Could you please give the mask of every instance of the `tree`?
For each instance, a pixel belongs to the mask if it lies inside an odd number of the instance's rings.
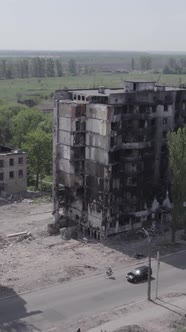
[[[9,123],[12,116],[12,112],[4,105],[0,107],[0,143],[4,145],[9,143],[11,139],[11,133]]]
[[[87,75],[89,74],[89,68],[86,64],[84,67],[84,74]]]
[[[6,72],[6,79],[11,79],[15,78],[15,72],[14,67],[15,67],[13,63],[11,62],[10,61],[7,65]]]
[[[180,61],[180,63],[182,67],[186,67],[186,58],[181,58]]]
[[[135,62],[134,58],[132,58],[131,63],[131,70],[134,71],[135,69]]]
[[[62,63],[60,59],[56,59],[56,71],[57,77],[62,77],[63,75],[63,68]]]
[[[168,133],[169,162],[170,167],[172,174],[172,190],[171,188],[173,202],[172,217],[172,242],[175,242],[175,236],[178,225],[182,220],[184,213],[183,202],[186,201],[186,128],[181,128],[177,130],[177,132]],[[186,234],[186,220],[184,220],[184,228]]]
[[[169,64],[170,68],[171,68],[175,69],[177,64],[177,62],[175,58],[171,57],[170,59],[169,57]]]
[[[163,73],[165,74],[169,74],[173,73],[172,70],[169,65],[165,65],[163,69]]]
[[[14,117],[16,117],[21,110],[25,109],[25,106],[19,105],[15,104],[17,105],[11,104],[13,105],[9,105],[3,104],[1,101],[0,106],[0,144],[11,144],[13,136],[13,134],[11,130],[11,122]]]
[[[39,181],[41,184],[43,176],[47,174],[48,174],[49,170],[51,170],[52,164],[52,133],[47,133],[43,131],[43,130],[39,128],[34,131],[29,133],[25,135],[25,139],[24,142],[21,147],[24,150],[28,153],[28,162],[30,170],[30,173],[34,176],[35,176],[36,189],[40,188],[39,187]]]
[[[52,133],[53,121],[53,115],[51,114],[45,114],[45,116],[42,121],[38,124],[38,128],[42,129],[44,131],[47,133]]]
[[[183,70],[182,66],[178,64],[176,64],[175,69],[175,73],[177,74],[181,74]]]
[[[32,68],[31,66],[32,70],[31,71],[32,77],[45,77],[45,58],[36,57],[32,59]]]
[[[6,79],[7,65],[7,60],[6,59],[2,59],[1,63],[2,61],[2,78]]]
[[[146,58],[146,70],[148,70],[152,69],[152,60],[150,56],[149,56],[147,57]]]
[[[33,132],[38,126],[40,122],[44,121],[45,117],[45,113],[44,115],[41,111],[34,109],[30,109],[25,107],[24,110],[22,110],[16,115],[12,118],[9,125],[11,129],[12,138],[13,142],[12,142],[16,147],[20,147],[21,145],[24,141],[25,137],[28,132]]]
[[[49,77],[55,77],[55,75],[54,62],[52,58],[47,58],[46,63],[46,76]]]
[[[20,65],[19,72],[20,70],[19,74],[20,72],[20,78],[28,78],[29,76],[29,64],[28,59],[24,59],[20,61],[21,62],[17,64]]]
[[[68,70],[71,75],[76,76],[77,74],[77,68],[76,61],[74,59],[70,59],[68,65]]]
[[[150,70],[152,67],[152,60],[150,56],[142,56],[140,59],[141,70]]]

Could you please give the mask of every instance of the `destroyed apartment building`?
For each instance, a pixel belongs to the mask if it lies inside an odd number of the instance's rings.
[[[26,153],[21,150],[17,150],[1,145],[0,146],[0,197],[6,197],[9,195],[26,192],[27,188],[27,158]]]
[[[78,223],[83,231],[97,238],[139,227],[152,218],[157,211],[161,219],[164,209],[170,209],[170,203],[167,193],[169,189],[168,155],[166,139],[167,132],[184,125],[186,121],[186,90],[157,85],[152,81],[126,81],[124,87],[119,89],[108,89],[101,86],[97,89],[77,90],[57,90],[55,94],[53,144],[53,174],[54,182],[53,193],[54,215],[56,223],[59,219],[61,207],[70,224]]]

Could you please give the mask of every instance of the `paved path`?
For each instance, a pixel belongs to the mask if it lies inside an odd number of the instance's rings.
[[[146,297],[147,287],[147,283],[131,284],[126,281],[125,276],[130,268],[126,268],[116,272],[116,280],[108,280],[102,275],[87,278],[74,281],[60,285],[21,295],[17,295],[11,298],[4,299],[0,300],[0,331],[10,331],[5,327],[8,325],[13,326],[16,331],[47,331],[54,328],[66,321],[75,321],[81,317],[85,317],[93,315],[130,303],[144,300]],[[162,259],[160,267],[159,292],[160,296],[169,292],[174,292],[182,290],[185,292],[186,286],[186,252],[182,252]],[[156,261],[152,262],[153,275],[156,277]],[[152,280],[152,295],[154,295],[156,282]],[[25,324],[25,328],[21,330],[23,324]]]

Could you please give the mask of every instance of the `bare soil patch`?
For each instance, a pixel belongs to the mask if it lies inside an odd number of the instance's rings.
[[[60,236],[49,236],[46,230],[48,224],[53,220],[52,213],[52,205],[50,202],[40,203],[34,203],[30,200],[25,200],[21,202],[5,205],[0,207],[0,273],[1,285],[11,288],[14,288],[17,293],[44,287],[70,280],[77,277],[88,276],[103,272],[109,266],[115,269],[127,266],[133,263],[139,263],[134,257],[135,252],[139,251],[145,254],[147,246],[146,240],[128,240],[126,235],[118,236],[108,239],[101,243],[90,239],[86,244],[81,237],[77,240],[72,239],[67,241],[63,240]],[[173,247],[169,242],[170,234],[166,234],[163,238],[157,239],[153,243],[154,252],[154,256],[158,248],[163,255],[170,252],[178,251],[186,248],[186,244],[183,242],[178,245]],[[6,235],[25,231],[30,233],[29,237],[25,236],[9,238]],[[4,292],[0,292],[0,296],[5,296]]]

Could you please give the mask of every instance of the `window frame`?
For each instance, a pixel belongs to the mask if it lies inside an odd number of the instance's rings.
[[[14,171],[10,171],[9,174],[9,179],[12,180],[14,179]],[[12,177],[12,175],[13,175],[13,176]]]
[[[9,161],[9,166],[12,167],[14,166],[14,158],[10,158]],[[13,161],[13,162],[12,163],[12,161]]]

